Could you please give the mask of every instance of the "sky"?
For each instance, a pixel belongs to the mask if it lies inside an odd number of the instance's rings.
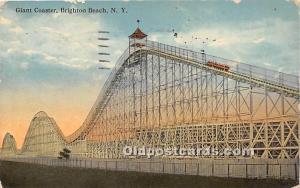
[[[109,2],[74,0],[65,1],[11,2],[0,0],[0,140],[2,140],[6,132],[14,134],[19,148],[22,144],[27,130],[33,116],[39,111],[44,111],[50,116],[54,118],[65,135],[69,135],[77,129],[83,122],[111,70],[100,70],[96,67],[102,66],[112,68],[118,58],[126,48],[128,44],[128,37],[137,27],[136,19],[140,19],[140,27],[148,35],[148,39],[197,51],[203,49],[210,54],[287,73],[299,75],[299,34],[300,0],[234,0],[170,1],[117,1]],[[62,14],[16,13],[16,8],[63,8],[126,8],[128,14]],[[108,50],[110,63],[98,63],[99,56],[97,53],[101,51],[98,46],[98,30],[106,30],[111,33],[104,35],[110,38],[105,44],[110,46]],[[172,29],[178,33],[178,37],[174,38]],[[207,38],[207,42],[204,46],[201,41]],[[196,37],[201,40],[192,40]]]

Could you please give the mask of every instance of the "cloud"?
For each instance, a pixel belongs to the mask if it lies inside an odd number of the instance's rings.
[[[300,7],[300,0],[285,0],[288,2],[292,2],[298,7]]]
[[[1,38],[0,53],[0,58],[9,58],[10,53],[13,53],[12,49],[17,49],[19,56],[33,56],[40,59],[40,62],[47,63],[60,64],[63,66],[69,66],[83,69],[87,69],[92,66],[99,64],[98,59],[98,52],[97,39],[98,35],[97,30],[102,27],[98,19],[95,21],[89,18],[75,15],[69,16],[63,16],[58,20],[51,16],[42,16],[37,16],[22,21],[22,28],[14,24],[10,26],[0,28],[0,35],[5,35],[5,38]],[[117,41],[111,40],[106,45],[118,47]],[[14,21],[13,16],[3,19],[5,23]],[[115,61],[115,51],[110,48],[111,53]],[[26,31],[26,35],[17,35],[15,34]],[[78,58],[78,61],[71,61],[72,58]],[[77,30],[79,26],[81,29]],[[48,22],[47,26],[44,25]],[[11,21],[7,20],[12,19]]]
[[[0,8],[4,6],[6,2],[6,0],[0,0]]]
[[[10,31],[15,33],[19,33],[23,32],[23,29],[21,27],[17,26],[15,27],[10,29]]]
[[[216,28],[201,28],[193,30],[187,33],[179,33],[177,38],[173,40],[178,44],[182,45],[186,44],[192,47],[192,48],[196,46],[201,46],[219,48],[229,47],[237,44],[244,43],[250,43],[255,39],[250,39],[253,38],[252,33],[258,31],[250,31],[252,32],[246,31],[245,32],[239,31],[234,31],[230,28],[224,28],[220,29]]]
[[[242,1],[240,0],[230,0],[233,2],[237,4],[238,4]]]
[[[254,40],[253,39],[253,43],[258,44],[266,40],[265,39],[264,37],[260,37],[262,38],[258,38]]]
[[[41,54],[44,56],[45,60],[50,61],[57,61],[57,58],[46,53]]]
[[[60,11],[59,13],[57,13],[53,14],[53,17],[56,18],[60,17],[62,14]]]
[[[15,48],[9,48],[8,50],[7,48],[7,52],[8,54],[13,53],[17,51]]]
[[[227,24],[207,27],[201,26],[197,28],[190,29],[189,31],[183,32],[178,31],[178,37],[164,37],[171,34],[165,32],[155,33],[155,36],[160,42],[180,47],[191,49],[195,51],[199,51],[204,48],[207,53],[221,57],[251,64],[258,64],[261,66],[269,66],[265,64],[261,62],[272,62],[272,69],[278,69],[279,67],[283,67],[283,71],[288,73],[295,74],[295,69],[291,67],[297,67],[298,57],[297,53],[298,45],[295,39],[298,35],[297,29],[298,25],[297,21],[293,20],[289,20],[289,21],[278,18],[268,18],[255,21],[241,23],[232,27],[233,26]],[[285,62],[290,62],[291,66],[286,66]],[[203,46],[202,41],[206,42]],[[283,33],[290,33],[287,35]]]
[[[158,41],[158,35],[152,34],[153,35],[149,36],[149,40],[154,41]]]
[[[81,4],[85,3],[85,0],[64,0],[67,2],[74,3],[72,4],[83,3]]]
[[[29,65],[29,63],[27,62],[22,62],[20,65],[21,69],[26,70],[28,69]]]
[[[292,0],[296,6],[300,7],[300,0]]]
[[[11,20],[4,17],[1,17],[0,15],[0,25],[8,25],[12,23],[12,21]]]
[[[46,27],[40,27],[41,30],[44,31],[58,35],[62,36],[63,37],[70,37],[71,34],[68,32],[62,32],[57,29]]]
[[[267,62],[263,63],[263,64],[269,67],[273,65],[272,64]]]
[[[31,56],[29,55],[32,55],[38,53],[37,51],[30,49],[26,49],[28,50],[23,50],[23,54]]]

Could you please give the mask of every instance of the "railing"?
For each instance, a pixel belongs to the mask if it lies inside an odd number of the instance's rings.
[[[144,49],[156,50],[160,52],[167,53],[185,59],[194,61],[200,64],[205,64],[209,61],[213,61],[219,63],[228,65],[230,68],[230,72],[240,75],[261,80],[278,85],[291,88],[295,90],[299,91],[299,78],[298,76],[277,71],[271,70],[256,66],[238,62],[214,56],[199,52],[192,51],[187,49],[180,48],[152,41],[147,41]],[[113,81],[116,75],[120,69],[123,65],[126,59],[130,56],[129,52],[129,48],[127,48],[117,61],[117,62],[111,73],[108,78],[104,84],[98,97],[86,119],[81,127],[71,135],[65,138],[68,143],[72,142],[78,137],[86,131],[88,131],[87,128],[91,128],[93,121],[97,115],[99,115],[104,106],[107,101],[108,94]],[[134,53],[134,51],[130,52],[130,53]]]
[[[66,138],[66,139],[68,143],[72,142],[81,135],[86,128],[91,128],[91,125],[92,121],[95,117],[95,116],[99,115],[98,110],[102,108],[103,103],[106,99],[107,95],[107,91],[108,92],[112,82],[115,77],[116,74],[122,66],[124,62],[129,56],[129,48],[127,48],[119,58],[108,78],[104,84],[99,95],[96,100],[96,101],[90,111],[82,126],[78,129],[71,135],[67,137]]]
[[[152,41],[147,41],[146,47],[150,49],[156,50],[177,56],[179,56],[185,59],[192,60],[202,64],[204,64],[208,61],[214,61],[219,63],[228,65],[230,68],[230,72],[239,73],[237,74],[246,75],[252,78],[260,79],[265,81],[292,88],[299,89],[299,76],[285,73],[264,68],[257,66],[247,64],[222,58],[215,56],[199,52],[197,52],[168,45]]]
[[[50,166],[55,166],[75,168],[80,168],[95,169],[117,171],[127,171],[169,174],[195,175],[204,176],[228,177],[237,178],[255,178],[264,179],[268,178],[273,179],[290,179],[297,180],[299,176],[299,162],[296,160],[287,160],[265,159],[256,160],[254,159],[235,159],[221,160],[205,159],[195,160],[183,159],[185,160],[171,159],[117,159],[113,160],[87,159],[76,158],[67,160],[54,158],[43,157],[41,158],[0,158],[0,161],[11,161],[29,163]]]

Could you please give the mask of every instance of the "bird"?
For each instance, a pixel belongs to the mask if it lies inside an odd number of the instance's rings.
[[[176,37],[177,39],[178,34],[176,33],[174,33],[174,37]]]
[[[98,31],[98,33],[109,33],[109,31]]]
[[[109,70],[111,68],[105,67],[98,67],[99,70]]]

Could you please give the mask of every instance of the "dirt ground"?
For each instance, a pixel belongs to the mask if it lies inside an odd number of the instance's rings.
[[[62,187],[69,188],[93,188],[100,187],[98,188],[115,187],[165,187],[163,188],[171,187],[190,188],[194,187],[203,188],[255,188],[259,187],[268,188],[290,188],[298,183],[291,181],[263,180],[253,180],[233,179],[209,177],[175,175],[157,174],[126,172],[119,172],[107,171],[92,169],[68,168],[64,167],[53,167],[30,164],[13,162],[8,162],[0,161],[0,179],[4,188],[13,188],[18,187],[27,188],[35,188],[33,187],[42,188],[57,188]]]

